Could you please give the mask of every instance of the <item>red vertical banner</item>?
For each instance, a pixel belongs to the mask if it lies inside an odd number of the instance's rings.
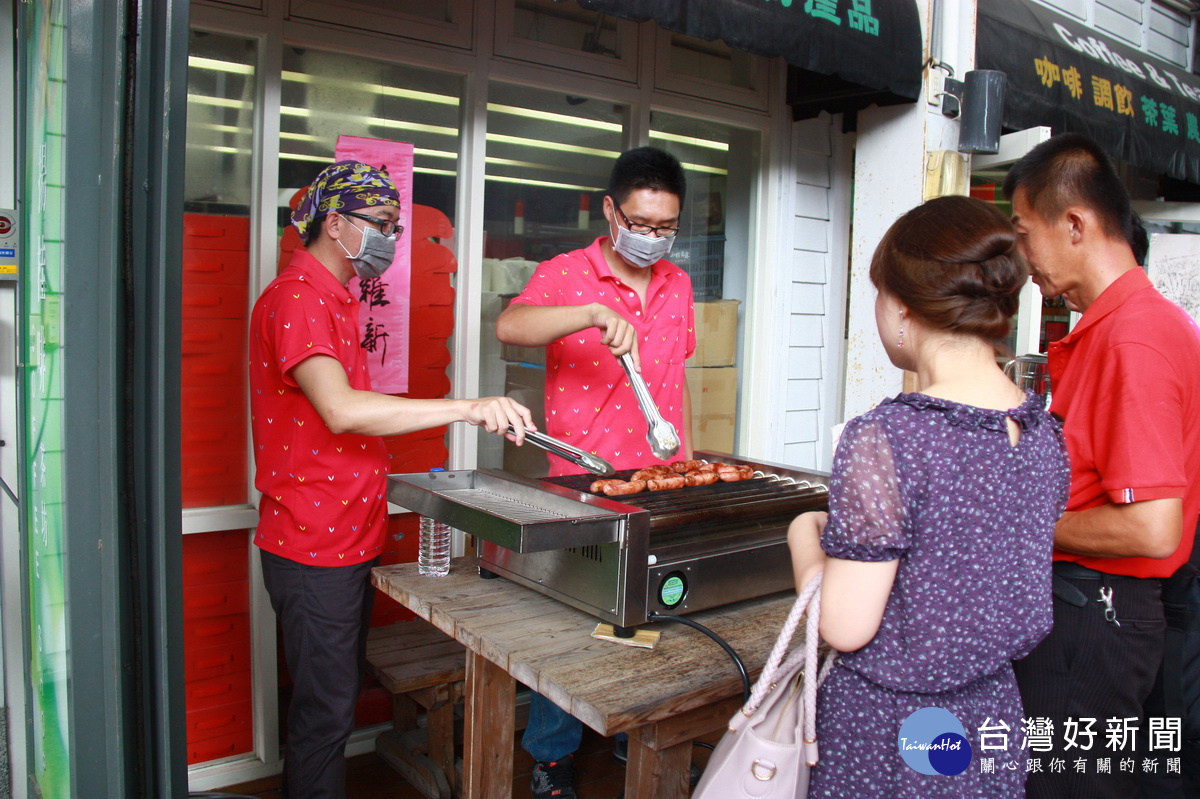
[[[352,278],[347,287],[361,300],[360,316],[361,346],[368,351],[368,360],[373,391],[397,395],[408,391],[410,341],[411,275],[413,144],[361,137],[339,135],[335,151],[335,160],[354,159],[386,171],[397,187],[400,199],[400,222],[406,229],[397,239],[395,261],[383,276],[364,281]]]

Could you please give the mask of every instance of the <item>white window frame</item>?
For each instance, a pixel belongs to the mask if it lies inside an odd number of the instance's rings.
[[[771,62],[765,57],[752,54],[745,54],[750,60],[753,88],[744,88],[671,71],[669,55],[673,33],[655,26],[655,51],[658,56],[655,61],[654,72],[654,82],[657,89],[694,97],[702,97],[727,104],[764,112],[771,106]]]
[[[516,0],[501,0],[495,4],[493,55],[511,58],[518,61],[542,64],[560,69],[576,70],[588,74],[631,83],[637,81],[639,40],[637,22],[614,17],[620,56],[613,57],[536,41],[514,35]]]
[[[453,22],[440,22],[421,15],[404,13],[404,2],[395,2],[383,8],[349,0],[289,0],[289,16],[294,19],[341,26],[356,21],[364,26],[353,30],[367,30],[366,25],[372,25],[377,32],[419,41],[430,42],[466,50],[471,49],[474,43],[475,8],[472,0],[449,0]],[[261,0],[274,7],[274,0]]]

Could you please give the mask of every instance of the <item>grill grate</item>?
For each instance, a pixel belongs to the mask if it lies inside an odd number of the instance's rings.
[[[511,497],[490,490],[478,488],[458,489],[448,492],[434,492],[445,497],[513,522],[521,524],[571,518],[566,514],[558,513],[532,503],[519,501]]]

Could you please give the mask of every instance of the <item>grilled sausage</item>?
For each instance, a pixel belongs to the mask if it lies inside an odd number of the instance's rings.
[[[649,490],[654,491],[683,488],[687,485],[686,478],[682,475],[674,475],[674,476],[651,480],[647,481],[646,485]]]
[[[625,481],[613,479],[599,479],[591,483],[589,490],[593,493],[603,493],[604,487],[613,484],[623,484]]]
[[[687,486],[695,486],[710,485],[715,483],[719,480],[717,472],[712,471],[705,472],[697,471],[691,471],[686,474],[685,478]]]
[[[678,461],[671,464],[671,468],[677,473],[684,474],[694,471],[704,464],[703,462],[698,460],[687,460],[683,461]]]
[[[619,496],[635,494],[645,490],[647,483],[641,480],[631,480],[629,481],[610,481],[616,485],[607,485],[602,489],[605,496]]]
[[[720,480],[726,482],[733,482],[745,479],[743,472],[733,465],[724,464],[722,468],[718,469],[717,474]]]
[[[639,470],[632,475],[631,480],[645,480],[658,479],[675,475],[675,473],[670,467],[663,464],[657,464]]]

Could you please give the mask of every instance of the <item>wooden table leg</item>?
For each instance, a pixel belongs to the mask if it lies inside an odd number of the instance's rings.
[[[504,670],[474,652],[468,651],[465,686],[465,707],[463,799],[512,799],[515,709],[515,680]]]
[[[658,799],[686,799],[690,791],[689,782],[692,746],[689,740],[658,750],[647,744],[647,740],[654,740],[658,737],[653,724],[630,731],[628,763],[625,792],[625,797],[654,797]]]
[[[454,731],[454,710],[456,701],[461,695],[461,686],[457,684],[442,684],[435,689],[436,701],[431,704],[426,717],[429,748],[429,758],[444,772],[451,797],[457,793],[455,760]]]

